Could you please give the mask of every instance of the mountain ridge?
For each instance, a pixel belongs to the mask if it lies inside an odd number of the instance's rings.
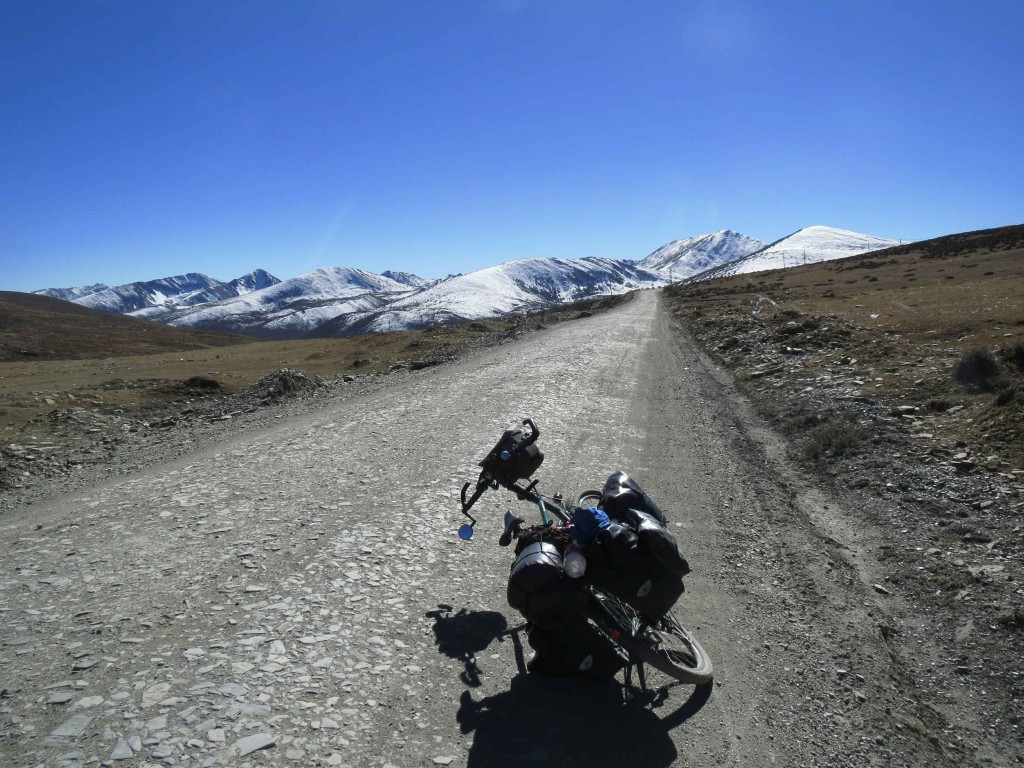
[[[673,241],[659,248],[637,263],[644,268],[667,275],[671,281],[683,279],[716,266],[742,258],[762,248],[766,245],[763,241],[727,229],[712,233]]]
[[[742,258],[713,267],[688,278],[686,282],[695,282],[704,280],[833,260],[857,255],[898,245],[898,241],[820,225],[814,225],[796,231]]]
[[[773,268],[779,260],[793,259],[796,251],[815,261],[862,253],[868,248],[893,246],[896,242],[827,227],[808,227],[770,244],[728,229],[669,242],[640,260],[589,257],[576,259],[537,258],[516,260],[436,280],[390,269],[380,274],[353,267],[325,267],[282,281],[261,269],[227,283],[196,273],[114,287],[99,285],[36,292],[84,305],[186,328],[247,334],[269,339],[338,336],[424,327],[467,320],[480,320],[517,312],[527,312],[604,295],[613,295],[643,288],[660,287],[679,280],[703,279],[735,271]]]
[[[65,300],[84,306],[118,314],[125,314],[153,307],[184,306],[207,303],[264,289],[278,283],[279,279],[262,269],[257,269],[227,283],[196,272],[144,281],[140,281],[114,286],[99,283],[83,287],[36,290],[33,294]]]

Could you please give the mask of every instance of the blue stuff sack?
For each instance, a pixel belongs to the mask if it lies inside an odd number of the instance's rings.
[[[610,521],[606,513],[594,507],[585,508],[577,507],[571,516],[572,534],[579,544],[585,547],[592,543],[600,531],[610,526]]]

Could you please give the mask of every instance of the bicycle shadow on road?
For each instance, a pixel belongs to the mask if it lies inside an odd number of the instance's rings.
[[[511,641],[518,671],[508,690],[476,701],[470,690],[463,691],[456,718],[463,734],[474,733],[467,768],[503,768],[507,766],[614,766],[643,764],[646,768],[669,768],[679,756],[670,732],[701,710],[710,698],[713,685],[699,686],[679,708],[660,717],[657,713],[670,707],[670,691],[680,690],[680,683],[667,690],[645,691],[635,687],[627,688],[618,680],[600,683],[554,678],[527,673],[521,636],[527,625],[510,628],[504,615],[491,611],[475,611],[439,603],[438,609],[425,615],[434,620],[435,641],[440,652],[465,664],[459,678],[471,689],[482,685],[475,657],[496,641]],[[612,731],[615,738],[603,738]]]
[[[654,693],[639,693],[627,698],[620,682],[593,683],[521,674],[512,679],[509,691],[476,701],[469,690],[463,692],[457,717],[462,733],[475,733],[467,764],[468,768],[503,768],[507,766],[605,766],[642,765],[646,768],[667,768],[675,763],[679,756],[670,732],[698,712],[710,698],[712,685],[700,686],[679,709],[660,719],[650,707]]]
[[[480,671],[476,662],[476,654],[482,652],[494,641],[508,634],[508,626],[506,618],[502,614],[491,611],[471,611],[463,608],[456,613],[451,605],[439,604],[438,609],[427,613],[426,617],[434,619],[434,627],[435,640],[439,651],[450,658],[462,661],[465,667],[460,677],[465,684],[474,687],[480,686]]]

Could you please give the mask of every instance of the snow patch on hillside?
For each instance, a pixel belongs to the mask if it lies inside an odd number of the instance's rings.
[[[899,241],[823,226],[812,226],[798,231],[767,246],[741,259],[709,269],[692,277],[690,281],[696,281],[801,265],[844,258],[897,245]]]
[[[723,230],[718,232],[674,241],[663,246],[638,262],[639,266],[659,273],[673,281],[681,280],[711,268],[743,258],[765,246],[764,242],[731,230]]]

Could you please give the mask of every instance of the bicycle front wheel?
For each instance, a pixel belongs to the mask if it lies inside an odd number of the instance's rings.
[[[669,611],[663,618],[653,625],[648,626],[635,638],[636,644],[633,652],[645,663],[681,682],[694,685],[704,685],[713,679],[713,668],[712,663],[706,652],[693,635],[684,628]]]
[[[603,503],[603,495],[602,491],[596,490],[586,490],[579,494],[577,498],[576,506],[585,508],[594,507],[600,509]]]

